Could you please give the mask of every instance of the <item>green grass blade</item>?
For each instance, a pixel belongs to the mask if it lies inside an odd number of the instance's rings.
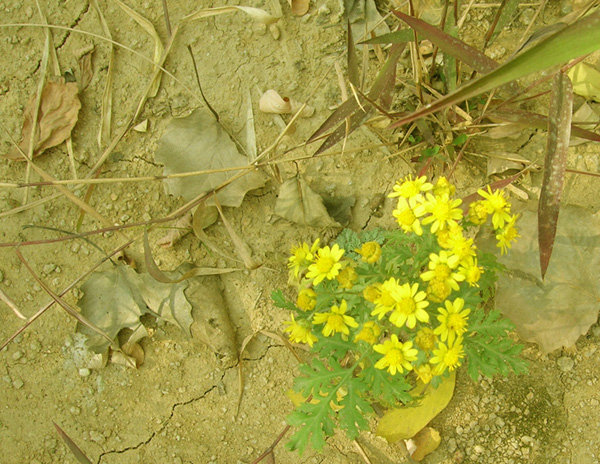
[[[519,78],[566,62],[572,59],[592,52],[600,48],[600,9],[568,26],[535,45],[491,72],[462,86],[454,92],[421,109],[402,118],[394,123],[390,128],[406,124],[429,114],[496,88]]]
[[[53,423],[58,433],[72,453],[78,461],[82,464],[92,464],[92,463],[81,450],[67,434],[54,422]]]
[[[414,35],[411,29],[403,29],[402,30],[396,31],[378,36],[364,41],[358,44],[388,44],[405,43],[409,42],[414,39]]]
[[[349,20],[347,26],[347,56],[348,78],[349,82],[357,88],[360,88],[360,83],[358,61],[356,50],[352,33],[352,29]]]
[[[561,198],[563,189],[569,144],[573,102],[573,90],[570,78],[560,71],[556,76],[553,83],[549,114],[549,123],[543,180],[538,209],[538,236],[540,256],[541,273],[543,278],[549,265],[556,233]]]
[[[504,0],[501,5],[497,13],[497,15],[486,37],[486,46],[494,41],[500,33],[512,20],[517,10],[520,0]]]

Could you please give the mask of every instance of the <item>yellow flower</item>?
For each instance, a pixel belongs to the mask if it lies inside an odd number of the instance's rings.
[[[422,322],[429,322],[429,315],[424,308],[428,306],[430,302],[426,301],[426,293],[423,291],[418,291],[419,287],[418,283],[411,285],[407,283],[394,290],[394,298],[396,302],[394,310],[390,316],[390,321],[398,327],[402,327],[404,324],[411,329],[415,327],[417,319]]]
[[[488,210],[486,204],[483,200],[478,200],[470,203],[469,207],[468,218],[473,224],[480,225],[484,224],[487,220],[488,214]]]
[[[442,342],[438,342],[438,349],[433,350],[434,357],[431,358],[429,362],[434,365],[437,364],[434,371],[436,375],[442,375],[447,368],[451,372],[461,365],[461,359],[464,358],[463,344],[463,339],[460,337],[454,340],[454,343],[448,343],[448,345]]]
[[[382,284],[378,283],[376,283],[368,286],[363,290],[362,294],[364,299],[372,303],[375,303],[377,299],[381,296],[381,288]]]
[[[377,316],[380,321],[386,313],[393,310],[397,301],[395,297],[397,290],[400,286],[399,282],[393,277],[384,282],[380,287],[380,296],[373,301],[376,305],[375,309],[371,313],[372,316]]]
[[[511,248],[511,242],[516,240],[520,235],[515,227],[515,223],[518,218],[518,215],[512,215],[508,221],[508,222],[504,228],[498,231],[496,238],[498,240],[497,247],[501,247],[501,255],[506,254],[509,248]]]
[[[464,237],[461,227],[456,227],[458,228],[453,228],[449,235],[447,242],[450,252],[458,257],[461,262],[467,258],[477,255],[475,251],[476,247],[473,243],[473,239]]]
[[[428,362],[419,366],[415,367],[414,371],[417,375],[417,379],[421,381],[424,384],[428,384],[432,380],[433,376],[432,367]]]
[[[422,192],[426,192],[432,189],[433,185],[427,182],[427,180],[425,176],[418,177],[413,180],[411,175],[407,176],[403,181],[397,181],[393,188],[394,191],[388,195],[390,198],[397,197],[412,198],[418,195]]]
[[[349,327],[358,327],[358,324],[353,317],[345,315],[347,308],[347,301],[342,299],[340,306],[332,306],[331,311],[327,313],[314,313],[313,322],[314,325],[325,323],[325,325],[322,330],[323,335],[327,337],[335,333],[341,333],[347,335],[349,334]]]
[[[505,222],[510,221],[510,203],[507,201],[504,190],[499,189],[493,192],[492,193],[491,188],[488,184],[487,188],[487,192],[482,189],[478,189],[477,193],[484,198],[483,203],[486,207],[489,214],[493,214],[492,219],[493,228],[498,229],[504,227]]]
[[[457,268],[460,261],[459,257],[443,250],[438,253],[440,254],[431,253],[427,271],[422,273],[420,276],[423,281],[429,281],[435,279],[446,283],[447,286],[456,291],[459,289],[458,282],[463,281],[466,277],[458,273],[452,271]]]
[[[317,341],[317,337],[311,333],[311,326],[310,322],[305,320],[295,321],[293,313],[291,316],[291,321],[283,322],[289,326],[283,330],[286,332],[290,332],[289,337],[290,341],[297,343],[306,343],[312,347],[314,342]]]
[[[355,336],[354,341],[356,342],[362,340],[372,345],[378,341],[381,333],[381,327],[373,321],[368,321],[364,323],[364,324],[360,332]]]
[[[314,253],[318,246],[319,240],[318,238],[311,247],[306,243],[297,244],[291,248],[291,252],[292,256],[288,259],[288,268],[293,272],[295,277],[297,278],[300,271],[306,269],[313,261],[314,257]]]
[[[446,280],[442,280],[437,278],[432,278],[434,279],[429,280],[428,286],[426,290],[427,294],[427,299],[430,301],[440,303],[446,299],[451,293],[452,289],[446,282]]]
[[[339,248],[338,244],[334,244],[331,248],[328,246],[320,248],[316,251],[316,256],[313,264],[311,264],[308,268],[307,278],[314,279],[313,284],[317,285],[325,279],[332,280],[338,275],[342,266],[340,262],[345,250]]]
[[[465,277],[465,281],[471,286],[480,287],[477,283],[480,279],[483,271],[482,267],[478,266],[477,259],[470,255],[467,259],[462,262],[458,270],[459,273]]]
[[[445,342],[447,340],[450,345],[456,337],[462,337],[462,334],[467,331],[468,319],[468,315],[471,310],[467,308],[463,310],[464,302],[463,298],[456,298],[453,303],[447,300],[445,302],[445,308],[440,307],[438,310],[441,314],[436,317],[441,324],[434,330],[434,334],[439,335],[441,340]]]
[[[413,232],[419,236],[423,234],[421,224],[419,217],[425,215],[425,210],[417,204],[414,197],[408,200],[403,197],[399,197],[396,209],[393,210],[392,215],[396,218],[399,225],[402,230],[407,233]]]
[[[454,185],[449,182],[446,177],[441,176],[437,181],[433,189],[434,196],[440,196],[444,194],[448,195],[451,198],[454,194],[456,189]]]
[[[355,249],[355,252],[362,256],[362,261],[372,264],[378,261],[381,255],[381,247],[378,243],[374,241],[370,241],[363,244],[360,249]]]
[[[434,233],[439,230],[443,230],[447,227],[457,225],[457,221],[461,219],[463,215],[462,211],[459,207],[463,200],[457,199],[451,200],[447,194],[439,196],[434,196],[429,193],[426,195],[427,201],[415,208],[415,214],[419,215],[422,209],[426,212],[431,214],[422,220],[422,225],[431,224],[431,232]]]
[[[415,340],[415,344],[424,351],[427,352],[431,351],[435,346],[436,340],[437,342],[437,337],[434,333],[432,329],[428,327],[424,327],[418,331]]]
[[[299,293],[297,299],[297,306],[301,309],[305,311],[310,311],[314,309],[316,305],[316,295],[315,291],[311,288],[303,288]]]
[[[416,360],[417,358],[418,351],[412,347],[412,342],[407,342],[403,343],[399,341],[397,335],[393,334],[390,340],[386,340],[383,344],[378,344],[373,346],[374,351],[384,355],[375,365],[376,368],[381,369],[387,369],[393,376],[397,372],[401,373],[412,370],[413,367],[411,362]]]
[[[336,278],[338,282],[340,287],[346,289],[352,289],[354,281],[358,278],[358,276],[354,268],[350,264],[340,271]]]

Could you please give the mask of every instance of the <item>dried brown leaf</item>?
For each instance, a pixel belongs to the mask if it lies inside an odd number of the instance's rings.
[[[22,129],[22,139],[18,146],[24,153],[28,154],[31,134],[35,126],[33,157],[38,156],[47,149],[58,145],[69,138],[78,118],[78,113],[82,105],[78,97],[78,88],[76,82],[65,83],[62,78],[60,81],[46,83],[42,92],[37,121],[35,125],[33,120],[35,112],[36,95],[31,98],[25,109],[25,118]],[[9,159],[24,161],[19,151],[15,149],[4,157]]]
[[[76,54],[78,61],[79,69],[80,73],[80,77],[78,85],[80,91],[84,90],[88,86],[91,81],[93,77],[92,60],[94,49],[93,44],[91,47],[87,47],[78,51]]]
[[[549,112],[549,123],[543,180],[538,210],[538,232],[541,272],[543,279],[551,258],[556,233],[561,199],[564,183],[570,135],[573,101],[573,91],[571,81],[566,74],[559,72],[554,79]]]

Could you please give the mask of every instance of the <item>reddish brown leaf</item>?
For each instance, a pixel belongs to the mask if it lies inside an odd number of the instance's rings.
[[[26,154],[28,153],[32,130],[35,130],[33,156],[38,156],[47,149],[58,145],[69,138],[78,118],[78,113],[81,106],[78,96],[78,87],[76,83],[66,83],[62,80],[55,82],[48,82],[43,88],[36,125],[33,120],[35,112],[36,96],[32,97],[25,109],[25,118],[22,130],[22,139],[18,146]],[[24,160],[19,151],[16,149],[3,157],[14,160]]]
[[[573,99],[573,91],[571,81],[566,74],[558,72],[553,82],[549,114],[549,123],[543,180],[538,209],[538,236],[540,255],[540,260],[542,279],[545,275],[553,249],[558,220],[561,197],[563,189],[571,127]]]
[[[409,25],[409,26],[429,40],[445,52],[466,64],[477,71],[482,73],[486,73],[495,69],[499,66],[495,61],[473,47],[443,31],[419,19],[404,14],[398,11],[394,11],[394,14]]]

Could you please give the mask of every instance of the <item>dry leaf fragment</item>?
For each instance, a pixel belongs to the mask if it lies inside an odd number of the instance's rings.
[[[281,97],[279,93],[273,89],[269,89],[263,93],[259,101],[259,110],[265,113],[282,114],[296,113],[296,112],[300,111],[300,117],[311,117],[314,113],[314,108],[310,106],[287,97]]]
[[[171,194],[182,197],[189,201],[204,193],[210,192],[226,184],[216,195],[222,206],[239,207],[245,195],[249,191],[263,186],[268,178],[253,166],[246,157],[240,154],[235,143],[207,109],[201,108],[195,110],[188,116],[172,120],[160,140],[158,149],[155,153],[155,159],[165,165],[164,171],[166,175],[200,171],[211,171],[197,176],[166,179],[165,183]],[[231,180],[235,176],[239,177]]]
[[[78,60],[79,68],[80,71],[79,88],[80,91],[84,90],[89,84],[93,78],[92,59],[93,54],[95,46],[91,45],[86,47],[75,52],[74,53]]]
[[[567,73],[573,84],[573,92],[584,97],[585,98],[600,102],[600,72],[592,66],[584,62],[581,62],[571,68]]]
[[[31,98],[25,109],[25,118],[22,130],[22,139],[18,146],[24,153],[28,154],[31,133],[35,126],[35,132],[33,154],[34,158],[47,149],[58,145],[69,138],[78,118],[78,113],[82,105],[78,97],[78,85],[72,82],[66,84],[62,78],[55,82],[50,81],[43,88],[37,122],[35,125],[33,118],[35,113],[36,95]],[[19,151],[15,149],[4,157],[9,159],[24,161]]]
[[[310,0],[288,0],[289,5],[290,3],[291,10],[294,15],[301,16],[305,15],[308,11],[310,6]]]
[[[303,225],[307,225],[318,228],[323,227],[340,227],[339,223],[332,219],[324,205],[322,197],[313,191],[302,177],[299,175],[286,181],[281,185],[278,198],[274,209],[274,213],[290,221]]]
[[[421,461],[423,458],[437,449],[441,442],[441,438],[438,431],[430,427],[426,427],[415,435],[412,440],[416,448],[411,456],[414,461]]]

